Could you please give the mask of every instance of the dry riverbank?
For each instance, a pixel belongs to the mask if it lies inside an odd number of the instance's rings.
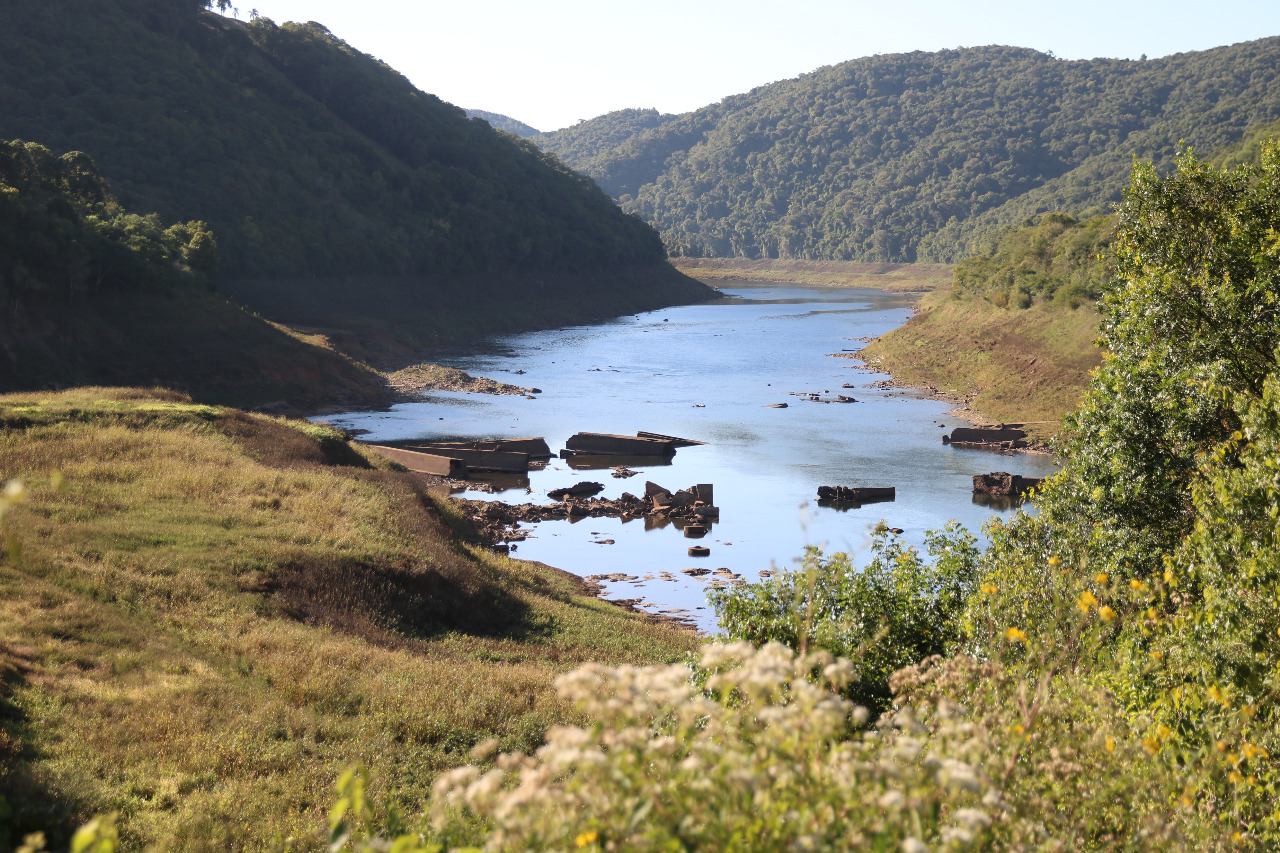
[[[1098,331],[1098,315],[1090,304],[1073,309],[1038,302],[1028,309],[1000,308],[982,299],[953,300],[947,291],[925,295],[916,314],[906,324],[869,343],[858,355],[872,368],[892,374],[894,383],[924,390],[936,398],[954,402],[963,407],[959,414],[978,423],[1026,422],[1032,435],[1047,437],[1057,432],[1065,415],[1077,407],[1087,385],[1089,372],[1101,363],[1102,353],[1094,344]]]
[[[736,281],[824,286],[875,288],[892,292],[927,292],[950,285],[953,266],[944,264],[902,264],[841,261],[815,261],[791,259],[700,258],[671,258],[671,264],[684,274],[708,284]]]

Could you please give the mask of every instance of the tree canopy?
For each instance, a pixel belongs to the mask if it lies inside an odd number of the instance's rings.
[[[158,216],[130,213],[119,204],[89,156],[76,151],[58,156],[39,144],[19,141],[0,142],[0,297],[11,312],[26,298],[65,300],[90,294],[164,288],[183,283],[207,284],[218,265],[217,242],[207,225],[199,220],[165,226]]]

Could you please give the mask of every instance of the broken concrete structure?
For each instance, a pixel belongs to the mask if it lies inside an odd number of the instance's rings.
[[[896,487],[856,487],[834,486],[819,486],[817,491],[819,500],[847,503],[864,503],[884,501],[892,501],[896,499]]]
[[[380,445],[366,445],[382,454],[382,455],[412,471],[456,478],[466,478],[467,468],[463,461],[454,457]]]
[[[1040,486],[1045,478],[1031,477],[1025,477],[1004,472],[995,472],[987,474],[978,474],[973,476],[973,493],[1007,497],[1019,496],[1032,489]]]
[[[1025,440],[1027,435],[1024,430],[1008,425],[1000,425],[995,427],[956,428],[948,435],[943,435],[943,443],[948,444],[996,447],[1003,449],[1019,449],[1028,447],[1029,443]]]
[[[566,442],[566,451],[571,455],[580,453],[599,455],[650,456],[669,456],[675,454],[676,448],[674,440],[669,438],[650,438],[642,436],[630,436],[580,432],[570,437]]]

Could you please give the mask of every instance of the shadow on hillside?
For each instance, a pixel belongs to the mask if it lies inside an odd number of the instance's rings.
[[[285,615],[307,624],[322,625],[388,647],[406,647],[450,632],[520,640],[547,633],[547,626],[534,623],[529,605],[497,586],[474,578],[459,577],[419,563],[395,566],[370,566],[339,558],[284,566],[278,571],[271,588]]]
[[[312,625],[322,625],[388,647],[406,647],[450,632],[518,640],[546,636],[552,627],[471,556],[460,550],[455,536],[412,475],[374,470],[344,439],[318,439],[290,425],[241,412],[230,412],[218,419],[218,428],[261,464],[278,468],[331,467],[335,474],[372,480],[393,499],[394,512],[388,514],[387,527],[410,543],[401,560],[361,560],[347,555],[310,553],[281,560],[271,578],[253,591],[271,594],[287,617]]]
[[[67,848],[75,822],[74,816],[84,810],[74,797],[53,793],[31,769],[33,762],[40,757],[28,715],[13,699],[14,687],[26,679],[30,670],[29,661],[19,650],[0,641],[0,850],[15,850],[27,834],[43,832],[51,849]]]

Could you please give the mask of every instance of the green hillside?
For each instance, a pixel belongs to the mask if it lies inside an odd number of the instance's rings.
[[[108,0],[65,7],[36,0],[0,3],[0,137],[33,140],[54,150],[88,152],[127,209],[157,213],[163,221],[203,220],[217,237],[223,284],[254,282],[228,291],[255,308],[279,287],[331,323],[346,323],[350,317],[319,305],[307,282],[337,282],[350,289],[368,277],[394,282],[365,297],[360,315],[378,320],[405,315],[401,297],[429,302],[433,290],[463,280],[473,300],[511,300],[540,305],[560,299],[560,275],[572,282],[563,302],[591,307],[598,315],[708,297],[709,292],[668,268],[659,238],[644,223],[622,213],[589,180],[568,170],[558,160],[413,86],[399,73],[351,47],[316,23],[276,25],[261,16],[246,24],[204,11],[200,0]],[[630,277],[607,274],[613,270],[642,271]]]
[[[1207,151],[1238,141],[1248,126],[1280,118],[1280,37],[1143,61],[1104,59],[1065,61],[1032,50],[997,46],[862,58],[762,87],[678,117],[637,110],[612,113],[535,139],[542,147],[592,176],[628,210],[655,224],[672,255],[955,262],[1002,229],[1045,212],[1096,213],[1119,199],[1135,157],[1153,160],[1161,171],[1169,167],[1179,139]]]

